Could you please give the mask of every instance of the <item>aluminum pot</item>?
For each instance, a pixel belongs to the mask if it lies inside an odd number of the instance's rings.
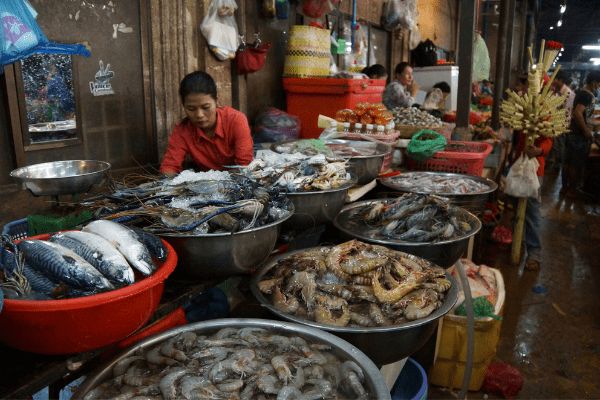
[[[293,206],[289,205],[291,213],[285,217],[266,225],[244,231],[233,233],[222,233],[198,235],[193,236],[177,234],[161,234],[160,236],[172,245],[179,257],[179,262],[175,274],[196,279],[209,279],[226,277],[234,275],[251,273],[267,258],[274,248],[280,231],[281,225],[292,216],[294,211]]]
[[[464,208],[473,213],[478,215],[484,212],[485,204],[490,194],[496,191],[498,187],[497,183],[487,178],[469,175],[441,172],[408,172],[407,174],[417,174],[425,176],[438,177],[445,177],[451,179],[469,179],[487,185],[487,189],[479,192],[473,193],[456,194],[440,192],[432,192],[419,189],[407,189],[398,182],[405,174],[379,179],[384,186],[399,192],[400,195],[409,192],[423,194],[434,194],[447,197],[452,205]]]
[[[101,185],[106,179],[111,166],[108,162],[93,160],[68,160],[36,164],[16,169],[11,172],[10,176],[22,183],[23,187],[31,192],[34,196],[42,196],[46,195],[55,196],[65,194],[71,194],[87,192],[95,185]]]
[[[352,147],[358,149],[368,149],[374,151],[374,154],[364,155],[356,155],[348,158],[348,164],[357,180],[357,184],[362,185],[366,184],[377,178],[379,174],[384,161],[385,156],[391,153],[392,149],[391,145],[380,142],[360,141],[356,140],[328,139],[323,142],[329,147],[342,146]],[[272,144],[270,149],[276,152],[280,152],[278,146],[287,144],[289,145],[306,139],[287,141]]]
[[[326,145],[346,145],[350,147],[362,148],[366,147],[369,148],[374,147],[375,154],[369,155],[358,155],[350,157],[348,163],[354,172],[357,178],[357,184],[362,185],[366,184],[377,178],[381,170],[385,156],[392,152],[392,147],[387,144],[379,142],[357,141],[335,139],[325,141]]]
[[[276,266],[279,260],[307,251],[320,249],[318,247],[298,250],[278,256],[266,263],[252,279],[250,287],[252,292],[261,305],[265,307],[279,318],[328,331],[351,343],[367,355],[376,365],[380,366],[398,361],[411,355],[422,347],[437,327],[438,319],[447,314],[457,301],[458,295],[458,288],[454,277],[446,272],[446,277],[452,284],[444,299],[442,306],[425,318],[413,321],[408,321],[399,325],[380,327],[342,327],[327,325],[285,313],[274,307],[271,303],[258,288],[258,282],[267,274],[269,270]],[[415,259],[419,258],[409,254],[404,255],[408,258]]]
[[[367,242],[375,244],[383,245],[390,248],[408,253],[427,260],[444,268],[448,268],[456,263],[467,250],[469,239],[477,233],[478,233],[482,225],[480,220],[474,215],[468,211],[462,208],[454,206],[450,206],[450,212],[459,215],[467,221],[473,228],[467,235],[453,239],[431,243],[432,242],[410,242],[397,240],[380,236],[375,237],[365,234],[364,230],[360,226],[350,223],[349,216],[354,214],[356,208],[368,206],[373,207],[375,204],[383,202],[385,203],[394,201],[396,199],[377,199],[357,202],[350,204],[342,209],[333,222],[335,227],[350,238],[355,238]]]
[[[365,378],[365,387],[374,399],[391,399],[389,390],[379,370],[369,358],[357,348],[335,336],[317,329],[303,325],[286,322],[258,319],[250,319],[233,318],[229,319],[217,319],[187,325],[164,332],[143,341],[130,348],[119,356],[90,375],[85,380],[73,395],[73,399],[82,399],[92,389],[107,379],[112,378],[113,367],[120,361],[144,349],[155,345],[183,332],[192,331],[199,335],[229,327],[239,328],[254,327],[266,329],[278,333],[297,335],[307,340],[324,343],[330,345],[337,356],[348,360],[352,360],[360,366],[364,372]]]
[[[348,191],[354,184],[355,180],[352,181],[338,188],[318,191],[296,192],[288,192],[287,197],[293,202],[295,209],[294,215],[283,225],[288,229],[301,230],[312,228],[319,225],[333,221],[335,217],[345,204]]]

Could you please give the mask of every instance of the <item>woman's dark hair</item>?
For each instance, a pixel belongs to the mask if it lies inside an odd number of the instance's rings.
[[[387,75],[387,71],[385,67],[383,65],[379,64],[374,64],[372,65],[364,68],[361,72],[372,78],[375,77],[379,78],[384,76]]]
[[[444,82],[438,82],[433,86],[434,90],[435,88],[439,88],[443,93],[451,93],[451,89],[448,83]]]
[[[195,71],[185,76],[180,83],[179,92],[180,97],[183,102],[188,94],[203,94],[210,95],[215,100],[217,100],[217,90],[215,81],[208,73],[201,71]]]
[[[407,68],[405,67],[409,67],[411,65],[407,62],[401,62],[397,64],[395,68],[395,74],[400,74]]]
[[[594,82],[596,82],[600,83],[600,70],[593,70],[589,72],[586,78],[586,84],[590,84]]]

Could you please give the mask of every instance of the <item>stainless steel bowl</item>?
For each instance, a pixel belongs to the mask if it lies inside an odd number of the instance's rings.
[[[360,149],[371,149],[376,152],[371,155],[359,155],[348,158],[348,164],[353,171],[359,185],[363,185],[370,182],[378,176],[384,161],[385,156],[392,152],[392,146],[384,143],[365,141],[358,141],[335,139],[324,140],[325,145],[344,145]],[[285,141],[271,144],[271,150],[278,152],[277,147],[284,144],[292,144],[301,140],[294,140],[290,141]]]
[[[23,184],[24,188],[29,190],[35,196],[70,194],[81,193],[89,191],[93,186],[102,184],[106,179],[111,166],[108,162],[93,160],[70,160],[66,161],[60,161],[37,164],[15,169],[9,175]]]
[[[164,332],[140,342],[88,376],[74,394],[72,399],[81,399],[94,388],[105,380],[112,378],[113,367],[120,361],[142,350],[155,345],[183,332],[192,331],[199,335],[209,333],[223,328],[232,327],[236,328],[255,327],[267,329],[276,333],[298,335],[309,341],[324,343],[330,345],[337,356],[341,358],[353,361],[361,367],[365,376],[365,387],[374,399],[391,399],[389,390],[380,372],[370,359],[357,348],[335,336],[317,329],[303,325],[286,322],[258,319],[217,319],[187,325]]]
[[[252,292],[258,301],[271,312],[280,318],[328,331],[351,343],[365,353],[376,364],[380,366],[406,358],[420,349],[435,330],[439,318],[447,314],[457,301],[458,293],[458,288],[455,280],[450,274],[446,273],[446,278],[452,282],[451,288],[447,292],[442,306],[425,318],[392,326],[382,327],[340,327],[323,324],[284,313],[275,307],[271,303],[258,288],[258,282],[276,265],[279,260],[307,251],[319,249],[319,247],[308,249],[303,249],[280,255],[266,263],[252,279],[250,287]],[[418,259],[414,255],[406,254],[407,258]]]
[[[464,179],[469,179],[487,185],[487,189],[480,192],[473,193],[457,194],[438,192],[431,192],[420,189],[407,189],[398,184],[398,180],[403,174],[396,176],[380,179],[380,182],[387,187],[397,191],[401,194],[410,192],[424,194],[434,194],[443,196],[449,199],[451,204],[460,207],[462,207],[476,214],[482,213],[485,207],[485,204],[490,194],[497,190],[498,186],[496,182],[487,178],[469,175],[440,172],[417,171],[413,172],[407,172],[407,174],[416,174],[428,176],[441,176],[449,178]]]
[[[468,211],[462,208],[454,206],[450,206],[450,212],[457,214],[468,221],[473,228],[470,233],[462,237],[444,241],[434,242],[411,242],[396,240],[384,237],[375,237],[365,234],[361,227],[351,223],[349,219],[350,215],[354,214],[356,208],[361,208],[365,206],[373,206],[378,203],[384,202],[385,203],[395,201],[395,199],[377,199],[352,203],[342,209],[333,222],[334,226],[349,237],[359,239],[370,243],[379,244],[423,258],[444,268],[448,268],[456,263],[467,250],[469,239],[477,233],[481,228],[481,222],[477,217]]]
[[[326,141],[326,144],[341,144],[357,148],[374,148],[376,154],[363,156],[359,155],[350,157],[348,163],[355,173],[357,178],[357,184],[362,185],[368,183],[377,178],[381,170],[385,156],[392,152],[392,148],[390,145],[382,143],[365,141],[356,141],[334,139]]]
[[[300,230],[312,228],[321,224],[331,222],[342,208],[345,203],[348,190],[354,185],[355,180],[352,181],[338,188],[318,191],[294,192],[289,192],[285,195],[291,200],[294,205],[295,209],[294,215],[286,222],[284,226],[289,229]]]
[[[236,275],[253,273],[260,264],[265,261],[274,248],[280,231],[281,225],[293,215],[294,210],[291,204],[290,214],[272,223],[244,231],[233,233],[222,233],[198,235],[164,234],[159,235],[172,245],[178,256],[178,266],[174,274],[196,279],[209,279],[226,277]]]

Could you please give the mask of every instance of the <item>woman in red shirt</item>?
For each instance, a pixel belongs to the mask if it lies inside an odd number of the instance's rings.
[[[199,170],[223,170],[225,165],[247,165],[253,158],[253,143],[247,118],[244,114],[228,106],[217,107],[217,91],[215,82],[209,74],[200,71],[196,71],[185,76],[180,84],[179,93],[182,101],[186,116],[174,129],[170,136],[168,146],[163,158],[160,168],[160,172],[167,176],[173,176],[180,173],[185,159],[188,155]]]

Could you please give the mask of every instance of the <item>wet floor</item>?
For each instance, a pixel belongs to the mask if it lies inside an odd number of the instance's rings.
[[[600,300],[600,205],[588,198],[563,199],[558,196],[559,185],[555,173],[546,177],[543,189],[542,226],[543,257],[541,270],[537,272],[524,271],[523,266],[510,265],[510,248],[484,241],[480,259],[475,261],[500,269],[503,274],[507,292],[501,334],[496,360],[505,362],[517,368],[522,373],[525,383],[517,398],[600,398]],[[29,214],[52,211],[53,207],[52,198],[36,197],[15,187],[2,190],[0,196],[0,226]],[[430,398],[454,398],[450,392],[430,387]],[[470,398],[483,398],[487,395],[482,392],[470,392]],[[64,195],[59,201],[67,203],[74,199]]]
[[[506,288],[506,298],[500,339],[495,360],[505,362],[517,368],[524,377],[524,385],[517,397],[525,399],[576,398],[600,398],[600,308],[600,204],[585,195],[573,200],[559,197],[560,184],[556,172],[551,171],[547,176],[543,186],[541,231],[542,235],[543,257],[540,272],[524,271],[523,264],[513,267],[510,262],[510,247],[502,246],[487,242],[480,260],[474,260],[502,270]],[[451,393],[430,387],[430,398],[452,398]],[[471,393],[470,398],[481,398],[486,395],[482,392]]]

